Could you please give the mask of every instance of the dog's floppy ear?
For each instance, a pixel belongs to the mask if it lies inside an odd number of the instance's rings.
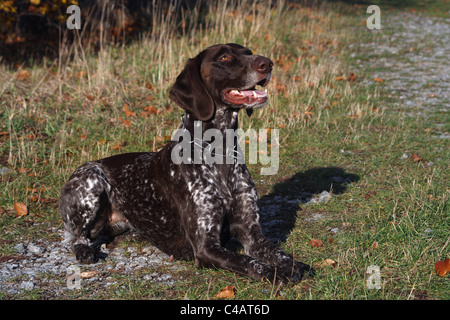
[[[204,85],[200,74],[201,56],[199,55],[188,60],[182,72],[178,76],[175,83],[169,93],[170,98],[183,109],[193,114],[198,119],[202,121],[207,121],[213,117],[215,110],[215,106],[212,98]]]

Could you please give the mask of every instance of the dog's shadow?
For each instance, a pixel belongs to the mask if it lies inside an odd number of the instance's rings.
[[[359,180],[359,176],[348,172],[338,167],[325,167],[321,168],[314,168],[301,172],[297,173],[291,177],[275,185],[271,193],[261,197],[258,202],[260,209],[260,221],[263,233],[268,239],[275,243],[285,242],[295,225],[297,217],[297,212],[301,209],[302,205],[311,202],[319,202],[336,195],[344,193],[347,189],[348,185]]]

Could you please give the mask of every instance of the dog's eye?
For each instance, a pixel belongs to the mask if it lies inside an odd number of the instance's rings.
[[[219,60],[222,61],[226,61],[232,59],[228,56],[226,55],[222,55],[224,56],[221,56]]]

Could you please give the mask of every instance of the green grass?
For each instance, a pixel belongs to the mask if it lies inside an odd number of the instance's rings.
[[[64,60],[58,69],[58,62],[48,61],[29,69],[30,79],[15,80],[16,71],[1,65],[0,132],[9,132],[0,136],[0,163],[14,172],[0,177],[0,259],[14,256],[14,245],[23,241],[43,238],[58,241],[58,237],[50,231],[52,227],[62,228],[56,201],[61,187],[76,167],[87,161],[119,153],[157,149],[164,145],[164,138],[177,128],[181,111],[168,98],[168,90],[185,61],[206,46],[218,42],[239,41],[257,53],[271,57],[275,62],[273,78],[269,86],[270,102],[264,109],[255,111],[251,119],[241,114],[240,127],[280,129],[280,169],[275,176],[260,176],[260,164],[248,165],[261,197],[294,196],[300,192],[332,191],[333,197],[327,203],[300,205],[294,214],[295,220],[283,248],[299,260],[316,266],[317,275],[294,286],[275,287],[266,282],[256,282],[224,270],[196,268],[193,263],[180,262],[187,270],[173,272],[174,287],[144,282],[141,277],[147,270],[136,272],[136,278],[114,274],[115,286],[106,292],[96,290],[95,283],[84,286],[82,291],[66,291],[63,298],[132,299],[211,299],[225,286],[233,285],[237,288],[236,299],[450,299],[448,278],[435,275],[434,263],[449,257],[448,177],[449,157],[449,140],[437,138],[433,119],[408,118],[390,109],[383,91],[383,84],[361,85],[362,78],[373,79],[370,66],[359,72],[354,82],[335,80],[339,76],[347,76],[354,71],[347,44],[370,37],[359,24],[362,19],[358,7],[323,5],[311,8],[291,6],[267,8],[260,4],[256,12],[244,1],[240,10],[234,11],[221,5],[213,6],[205,28],[196,30],[196,37],[180,38],[170,21],[161,27],[172,41],[160,41],[149,36],[124,47],[106,46],[105,51],[95,54],[88,52],[74,61]],[[381,290],[367,290],[367,269],[371,264],[381,267]],[[399,159],[405,151],[416,153],[434,165]],[[27,216],[17,217],[13,207],[15,202],[24,202],[30,211]],[[161,112],[147,117],[140,114],[149,104]],[[37,289],[20,298],[39,299],[45,290]],[[123,109],[125,102],[138,116],[127,118]],[[326,258],[337,262],[335,267],[319,267]],[[323,246],[312,249],[310,239],[321,239]],[[349,178],[346,183],[335,183],[334,176]],[[59,284],[63,286],[65,279],[55,277]],[[120,118],[131,121],[128,128]],[[321,215],[318,220],[307,220],[315,215]],[[339,228],[338,234],[330,232],[331,228]]]

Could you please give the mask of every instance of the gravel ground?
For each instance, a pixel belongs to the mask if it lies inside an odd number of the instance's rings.
[[[115,279],[114,275],[135,277],[149,283],[165,285],[172,288],[178,279],[182,279],[178,273],[187,269],[184,263],[175,261],[168,255],[151,245],[140,248],[132,246],[125,247],[103,246],[101,250],[104,259],[100,259],[98,263],[89,265],[78,264],[68,244],[63,241],[57,242],[35,240],[21,242],[13,246],[16,254],[0,260],[0,292],[10,297],[19,296],[22,292],[36,289],[41,291],[40,298],[49,299],[67,296],[68,291],[78,289],[74,280],[74,267],[79,268],[80,286],[86,288],[92,285],[95,291],[104,290],[120,286],[120,280]],[[297,211],[300,204],[327,202],[333,197],[327,190],[317,195],[309,193],[302,193],[297,197],[287,197],[277,196],[272,200],[261,201],[260,205],[262,229],[271,241],[276,242],[285,241],[285,234],[289,227],[283,219],[283,213]],[[58,233],[63,239],[63,231],[53,228],[52,232]],[[322,217],[313,217],[304,219],[308,221],[318,220]],[[128,238],[134,236],[128,234]]]
[[[369,60],[359,60],[360,64],[374,69],[373,76],[384,80],[382,87],[388,94],[388,98],[393,98],[394,103],[389,103],[385,108],[396,110],[400,107],[406,115],[427,117],[435,112],[448,112],[450,104],[450,66],[448,57],[450,50],[450,19],[439,18],[405,12],[384,14],[381,11],[381,18],[382,30],[372,30],[374,41],[369,43],[357,43],[350,46],[355,51],[351,57],[363,56]],[[443,132],[441,138],[450,138],[449,132]],[[367,84],[373,84],[373,78],[365,80]]]

